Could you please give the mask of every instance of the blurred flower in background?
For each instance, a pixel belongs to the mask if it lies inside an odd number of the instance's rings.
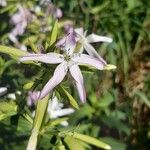
[[[7,93],[7,88],[5,87],[0,87],[0,96],[1,96]]]
[[[84,48],[86,50],[88,54],[97,58],[102,62],[105,64],[106,64],[106,61],[99,55],[95,49],[91,44],[91,43],[102,42],[106,42],[110,43],[112,42],[112,38],[111,38],[104,36],[100,36],[96,34],[93,33],[87,36],[87,34],[86,36],[87,32],[86,30],[84,33],[83,28],[76,28],[75,31],[77,38],[77,40],[80,44],[81,42],[81,47],[80,52],[83,52]]]
[[[30,11],[29,9],[28,11],[28,9],[21,6],[18,6],[19,11],[12,16],[11,18],[11,22],[14,26],[14,27],[9,34],[9,39],[19,48],[23,50],[26,50],[27,49],[25,45],[20,44],[18,40],[18,36],[19,36],[23,35],[25,31],[28,24],[31,23],[33,17]]]
[[[7,1],[5,0],[0,0],[0,6],[4,7],[7,6]]]
[[[30,91],[28,92],[27,103],[28,106],[36,105],[37,101],[39,97],[40,93],[39,91],[32,91],[34,92]]]
[[[48,110],[49,115],[51,119],[54,119],[68,115],[74,112],[75,110],[72,108],[64,108],[64,104],[59,102],[58,98],[55,96],[49,101],[47,112]],[[66,126],[68,126],[68,122],[67,121],[63,121],[61,124],[61,125]]]
[[[54,5],[53,4],[51,1],[52,0],[42,0],[40,3],[40,5],[45,5],[47,7],[46,14],[48,16],[50,14],[55,18],[59,19],[62,18],[63,14],[62,10]]]

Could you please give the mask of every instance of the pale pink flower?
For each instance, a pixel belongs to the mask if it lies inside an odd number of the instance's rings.
[[[27,101],[27,105],[30,106],[35,105],[39,97],[40,93],[40,91],[32,91],[34,92],[30,91],[28,93]]]
[[[23,34],[25,31],[28,24],[29,23],[32,21],[32,15],[29,10],[20,6],[19,7],[19,11],[16,13],[11,17],[11,21],[14,26],[14,27],[10,33],[9,34],[9,38],[12,42],[16,44],[17,47],[23,50],[26,50],[26,47],[23,45],[19,43],[17,36],[23,35]]]
[[[39,99],[40,99],[44,98],[47,94],[53,90],[56,86],[62,82],[68,71],[70,73],[74,80],[76,85],[77,90],[79,94],[79,96],[82,102],[85,102],[86,100],[86,93],[84,87],[84,83],[82,74],[80,70],[79,65],[86,65],[94,67],[99,70],[103,70],[104,66],[105,67],[103,63],[96,58],[93,57],[86,54],[74,53],[73,52],[74,46],[75,48],[75,43],[73,42],[70,44],[68,40],[71,40],[67,37],[66,41],[67,45],[65,46],[66,50],[65,52],[64,50],[64,54],[53,53],[41,54],[27,54],[27,55],[20,58],[20,61],[24,62],[25,61],[37,61],[50,64],[59,64],[56,68],[52,77],[46,84],[42,90],[40,94]]]
[[[87,32],[86,30],[84,33],[83,28],[79,28],[75,29],[75,32],[77,36],[77,41],[81,43],[81,47],[80,52],[83,52],[84,48],[86,50],[88,54],[97,58],[102,62],[105,64],[106,64],[106,61],[99,55],[95,49],[91,44],[91,43],[100,42],[106,42],[110,43],[112,42],[112,38],[111,38],[104,36],[100,36],[96,34],[93,33],[87,36],[87,34],[86,36]]]

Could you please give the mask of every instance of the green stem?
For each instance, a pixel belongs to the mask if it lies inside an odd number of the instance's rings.
[[[32,133],[29,139],[28,146],[27,144],[27,149],[25,150],[36,150],[37,141],[38,139],[39,132],[41,129],[41,128],[45,121],[45,116],[47,109],[49,98],[49,96],[47,96],[43,99],[42,100],[38,100],[36,109],[35,116],[33,124]]]

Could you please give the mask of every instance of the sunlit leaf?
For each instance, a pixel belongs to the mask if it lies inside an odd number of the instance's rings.
[[[50,120],[45,126],[44,129],[47,128],[58,125],[62,122],[65,121],[66,121],[70,118],[65,117],[63,118],[59,118],[54,120]]]
[[[64,140],[67,145],[68,146],[70,150],[74,150],[72,149],[77,150],[86,150],[86,148],[82,143],[80,140],[78,140],[75,138],[71,136],[69,136],[67,135]]]
[[[70,103],[74,108],[79,109],[78,103],[76,101],[69,92],[67,92],[62,86],[60,89],[67,97]]]
[[[34,83],[34,82],[33,83],[32,81],[27,83],[22,87],[26,90],[27,90],[31,89]]]
[[[52,29],[50,41],[50,46],[54,44],[56,40],[58,31],[58,20],[56,20]]]
[[[14,115],[18,113],[17,112],[18,107],[14,101],[8,101],[10,102],[5,101],[1,101],[0,104],[0,120],[2,120],[6,118]]]
[[[29,39],[28,42],[30,46],[35,53],[38,53],[38,49],[35,45],[32,40]]]
[[[89,144],[94,145],[101,148],[109,150],[110,149],[112,148],[107,144],[97,139],[87,135],[84,135],[76,132],[70,133],[72,132],[68,133],[68,135],[73,136],[75,138],[85,142]]]
[[[115,65],[107,64],[103,69],[103,70],[107,70],[116,69],[116,66]]]
[[[3,53],[8,55],[12,57],[14,56],[15,57],[19,57],[23,56],[27,54],[28,53],[24,51],[16,48],[6,46],[0,45],[0,53]]]

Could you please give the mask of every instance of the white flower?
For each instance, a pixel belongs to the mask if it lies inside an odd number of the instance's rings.
[[[0,87],[0,96],[4,95],[7,91],[7,88],[5,87]]]
[[[9,93],[7,96],[9,99],[16,100],[16,96],[15,93]]]
[[[7,6],[7,1],[5,0],[0,0],[0,6],[4,7]]]
[[[87,31],[85,31],[84,33],[83,28],[79,28],[75,29],[75,32],[77,36],[77,41],[81,43],[81,47],[80,52],[82,53],[84,49],[86,50],[88,54],[97,58],[102,62],[105,64],[106,64],[106,61],[101,57],[90,43],[101,42],[106,42],[111,43],[112,41],[112,39],[108,37],[104,36],[100,36],[93,33],[87,36],[86,35]]]
[[[57,97],[56,96],[50,100],[48,105],[48,109],[47,110],[49,114],[51,119],[55,119],[60,117],[68,115],[74,112],[74,109],[70,108],[62,108],[64,107],[63,103],[59,103]],[[67,121],[63,121],[61,124],[65,126],[69,125],[68,124],[68,122]]]
[[[8,98],[12,100],[16,100],[16,95],[21,95],[21,91],[16,91],[16,93],[9,93],[7,96]]]

